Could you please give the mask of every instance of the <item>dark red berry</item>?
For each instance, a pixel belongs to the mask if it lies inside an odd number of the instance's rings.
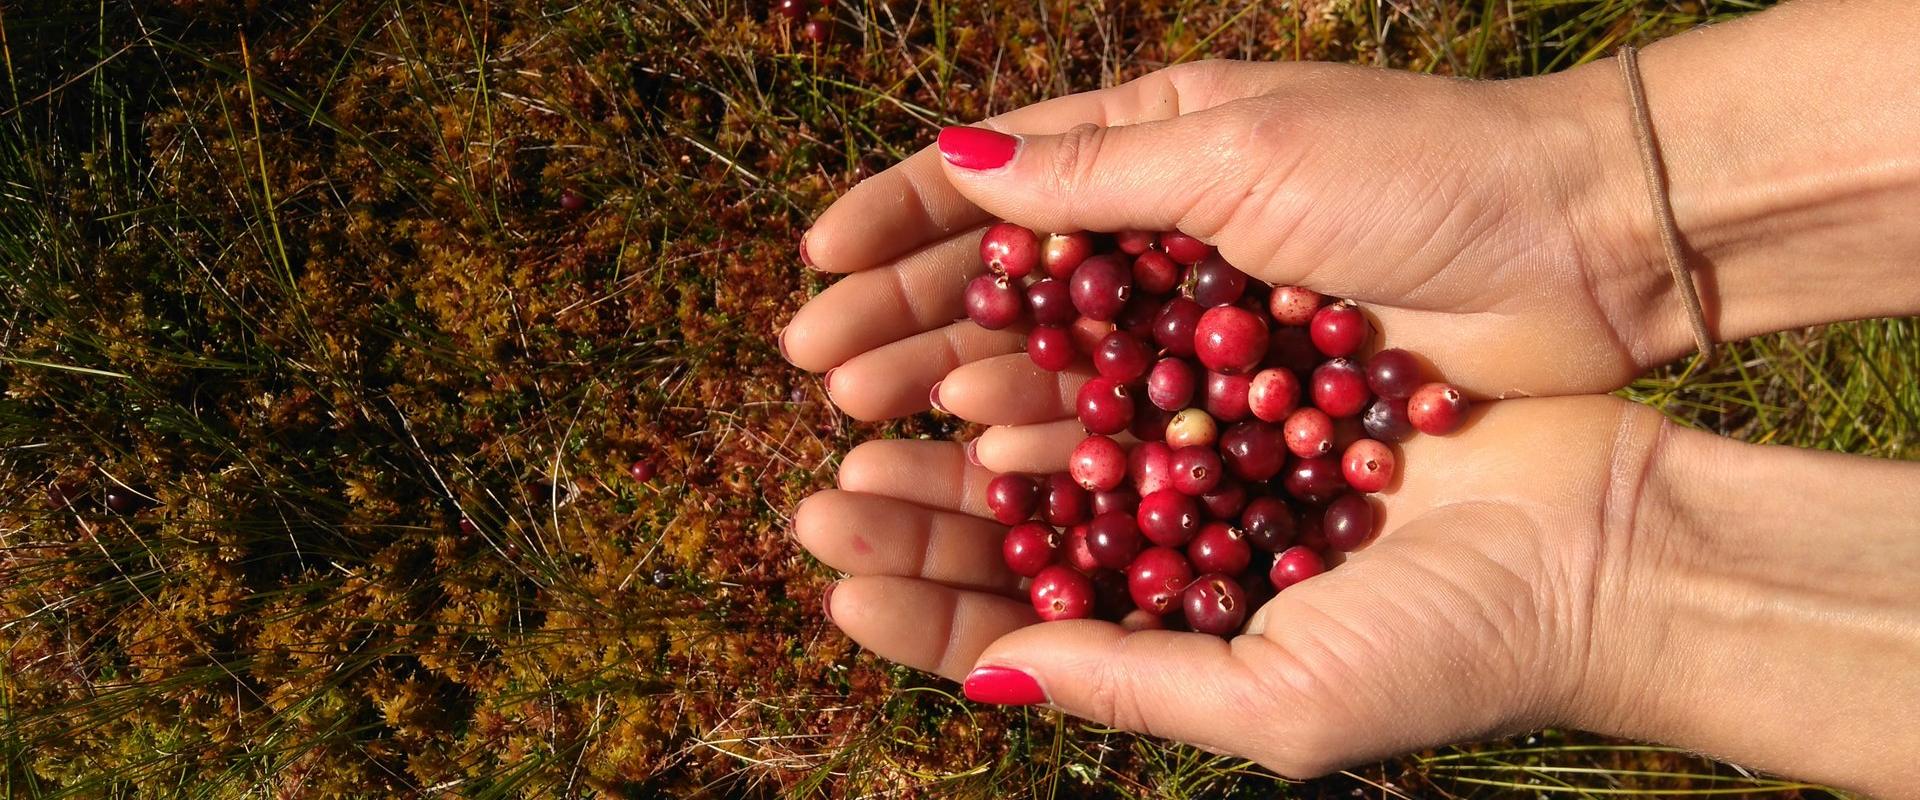
[[[1363,428],[1368,437],[1385,442],[1394,443],[1403,441],[1415,432],[1408,415],[1406,401],[1387,398],[1377,398],[1362,415]]]
[[[1060,327],[1040,326],[1029,332],[1026,342],[1026,348],[1032,362],[1037,366],[1048,371],[1059,372],[1068,369],[1077,357],[1071,333]]]
[[[1028,306],[1035,325],[1066,326],[1074,322],[1078,314],[1072,303],[1070,288],[1067,283],[1056,279],[1048,278],[1036,282],[1026,288]]]
[[[1122,383],[1132,383],[1144,376],[1152,361],[1152,357],[1146,346],[1138,338],[1124,331],[1116,330],[1104,336],[1093,354],[1094,367],[1102,377]]]
[[[1060,536],[1057,530],[1041,522],[1023,522],[1010,528],[1003,541],[1003,560],[1011,571],[1023,577],[1034,577],[1052,563],[1060,542]]]
[[[790,20],[798,20],[808,12],[808,3],[804,0],[774,0],[774,8],[776,12]]]
[[[1051,234],[1045,241],[1042,249],[1041,260],[1047,274],[1055,279],[1066,280],[1088,258],[1095,252],[1093,237],[1085,232]]]
[[[1322,517],[1321,531],[1330,547],[1343,552],[1355,551],[1366,545],[1374,537],[1374,511],[1370,502],[1362,495],[1354,493],[1345,493],[1334,499],[1327,507]]]
[[[1023,278],[1031,273],[1040,261],[1041,247],[1039,238],[1033,231],[1013,223],[1002,221],[988,228],[984,234],[980,244],[980,256],[982,263],[992,271],[1002,273],[1013,279]]]
[[[1206,308],[1225,306],[1233,303],[1240,298],[1245,291],[1249,280],[1247,275],[1216,256],[1198,263],[1192,270],[1193,294],[1194,301]]]
[[[1135,489],[1143,496],[1171,488],[1172,473],[1171,469],[1173,449],[1164,443],[1156,441],[1147,441],[1134,448],[1128,455],[1128,475]]]
[[[1117,486],[1125,479],[1127,470],[1127,453],[1118,443],[1104,435],[1093,435],[1083,440],[1074,450],[1071,456],[1069,472],[1080,486],[1088,491],[1107,491]]]
[[[1078,524],[1071,527],[1064,536],[1059,553],[1062,562],[1083,573],[1091,575],[1101,570],[1088,545],[1088,525]]]
[[[1159,237],[1159,245],[1172,260],[1181,264],[1195,265],[1215,254],[1214,247],[1198,239],[1179,232],[1163,232]]]
[[[1129,427],[1129,432],[1142,441],[1158,441],[1164,438],[1167,426],[1175,413],[1153,406],[1141,393],[1135,393],[1136,400],[1133,423]]]
[[[589,203],[586,197],[576,190],[570,188],[563,191],[559,199],[559,204],[563,210],[570,212],[578,212],[586,209]]]
[[[1151,547],[1142,551],[1127,568],[1128,587],[1133,600],[1140,609],[1157,614],[1165,614],[1173,609],[1181,593],[1193,578],[1192,568],[1180,551],[1163,547]]]
[[[140,492],[128,488],[124,486],[115,486],[109,488],[105,496],[105,502],[109,510],[117,514],[126,515],[135,513],[146,507],[149,503],[149,498]]]
[[[1415,429],[1430,435],[1446,435],[1458,429],[1464,421],[1469,404],[1463,393],[1449,384],[1436,382],[1426,384],[1418,388],[1408,399],[1407,410],[1409,420]]]
[[[1032,605],[1043,621],[1051,621],[1088,618],[1093,611],[1095,596],[1094,584],[1087,576],[1066,566],[1055,565],[1047,567],[1034,577],[1030,590]]]
[[[1297,520],[1291,507],[1279,498],[1270,496],[1255,497],[1248,502],[1240,518],[1242,528],[1250,544],[1266,552],[1276,552],[1285,548],[1293,542],[1297,534]]]
[[[1194,446],[1212,446],[1218,439],[1218,425],[1206,411],[1196,408],[1189,408],[1176,413],[1167,425],[1165,433],[1165,441],[1168,446],[1175,448]]]
[[[1082,316],[1099,321],[1111,321],[1118,317],[1132,294],[1131,270],[1127,262],[1118,256],[1108,254],[1090,257],[1075,270],[1070,280],[1070,290],[1073,303]]]
[[[1246,540],[1245,532],[1224,522],[1215,521],[1205,524],[1189,543],[1187,553],[1190,562],[1196,570],[1203,572],[1239,575],[1248,567],[1252,557],[1252,548]]]
[[[1044,518],[1052,525],[1064,527],[1082,524],[1091,518],[1090,496],[1087,490],[1078,484],[1073,477],[1066,473],[1054,473],[1045,480],[1045,497]]]
[[[1169,357],[1160,359],[1151,369],[1147,378],[1147,397],[1154,406],[1167,411],[1177,411],[1186,407],[1192,401],[1196,386],[1194,371],[1187,361],[1177,358]]]
[[[1344,451],[1342,459],[1343,476],[1350,487],[1359,492],[1381,492],[1393,481],[1396,470],[1396,458],[1391,448],[1381,442],[1370,439],[1359,439],[1348,446]]]
[[[1115,242],[1120,251],[1129,255],[1138,256],[1156,247],[1157,236],[1154,232],[1129,230],[1120,232],[1115,234]]]
[[[1004,474],[991,479],[987,487],[986,504],[996,520],[1003,524],[1012,525],[1032,518],[1041,501],[1041,489],[1035,481],[1022,475]]]
[[[1216,372],[1208,372],[1207,377],[1204,407],[1217,422],[1234,422],[1246,419],[1251,415],[1249,406],[1251,377],[1244,375],[1232,375]]]
[[[1309,326],[1310,334],[1315,347],[1322,353],[1330,357],[1352,356],[1364,346],[1371,333],[1370,325],[1356,304],[1344,301],[1339,303],[1323,307],[1316,312]]]
[[[1286,369],[1294,372],[1296,376],[1309,374],[1322,361],[1322,356],[1312,343],[1306,328],[1282,327],[1271,331],[1268,351],[1263,366]]]
[[[1297,377],[1291,370],[1280,368],[1269,368],[1260,371],[1250,379],[1247,404],[1253,416],[1265,422],[1283,422],[1297,407],[1300,399],[1301,387]]]
[[[470,518],[462,517],[458,522],[458,527],[462,534],[470,536],[475,535],[478,531],[478,527]]]
[[[1025,294],[1004,275],[984,274],[973,279],[968,285],[965,292],[965,305],[969,318],[981,327],[990,330],[1002,329],[1018,321],[1025,308]]]
[[[646,483],[652,480],[657,474],[657,470],[653,463],[646,459],[637,459],[628,466],[628,473],[631,479],[639,483]]]
[[[1171,292],[1178,284],[1181,277],[1181,267],[1166,254],[1156,251],[1148,251],[1135,258],[1132,269],[1134,286],[1141,293],[1160,295]]]
[[[1113,322],[1116,330],[1126,333],[1143,342],[1151,342],[1154,337],[1154,324],[1164,304],[1164,299],[1158,296],[1136,293],[1122,309],[1120,314]]]
[[[1185,358],[1195,357],[1196,334],[1200,320],[1206,311],[1201,306],[1186,297],[1175,297],[1168,300],[1156,318],[1153,330],[1155,342],[1169,355]]]
[[[1310,324],[1324,298],[1318,293],[1300,286],[1277,286],[1269,293],[1268,302],[1269,313],[1280,325],[1303,327]]]
[[[1309,458],[1326,454],[1334,448],[1334,421],[1324,412],[1314,407],[1303,407],[1293,412],[1285,421],[1283,431],[1288,450],[1300,458]]]
[[[1094,493],[1092,500],[1092,511],[1096,516],[1111,512],[1130,514],[1136,513],[1141,498],[1133,489],[1124,484],[1114,490]]]
[[[1238,631],[1248,615],[1246,593],[1234,578],[1224,574],[1206,574],[1193,581],[1183,592],[1182,603],[1186,621],[1197,632],[1224,637]]]
[[[1294,546],[1280,553],[1275,560],[1269,574],[1270,583],[1278,590],[1283,590],[1300,582],[1325,572],[1325,564],[1319,553],[1310,548],[1302,546]]]
[[[1283,480],[1283,487],[1291,496],[1308,503],[1325,504],[1347,488],[1342,475],[1338,458],[1330,454],[1322,456],[1296,460],[1287,471]]]
[[[1234,306],[1223,306],[1206,310],[1195,327],[1194,350],[1201,363],[1211,371],[1227,373],[1242,373],[1252,371],[1267,353],[1268,341],[1268,329],[1262,320],[1250,312]]]
[[[1396,348],[1388,348],[1375,354],[1366,361],[1366,376],[1369,389],[1377,396],[1404,400],[1420,385],[1421,367],[1416,358],[1409,352]]]
[[[1112,569],[1125,569],[1143,546],[1141,531],[1133,515],[1121,512],[1111,512],[1097,516],[1088,524],[1087,545],[1095,560],[1102,567]]]
[[[1202,495],[1201,504],[1208,514],[1217,519],[1236,519],[1248,503],[1248,492],[1245,486],[1237,481],[1223,478],[1213,491]]]
[[[1199,505],[1195,498],[1171,489],[1167,489],[1142,496],[1136,515],[1136,521],[1140,532],[1155,545],[1174,547],[1184,545],[1198,529],[1201,523]]]
[[[815,44],[826,44],[832,37],[831,23],[823,20],[815,19],[807,22],[802,26],[801,33],[803,37]]]
[[[1269,423],[1254,421],[1245,421],[1231,426],[1220,437],[1220,450],[1223,462],[1229,474],[1242,480],[1254,482],[1268,480],[1279,474],[1284,466],[1287,453],[1281,429]]]
[[[1223,478],[1224,468],[1218,453],[1212,448],[1201,446],[1187,446],[1174,451],[1171,460],[1172,489],[1185,495],[1198,497],[1212,492]]]
[[[1364,409],[1371,398],[1363,373],[1352,361],[1344,358],[1334,358],[1316,368],[1311,377],[1311,394],[1314,405],[1332,417],[1339,418],[1356,416]]]
[[[1131,391],[1124,384],[1109,378],[1097,377],[1088,380],[1079,390],[1076,401],[1078,420],[1091,433],[1107,435],[1117,434],[1127,430],[1132,419],[1135,407]]]

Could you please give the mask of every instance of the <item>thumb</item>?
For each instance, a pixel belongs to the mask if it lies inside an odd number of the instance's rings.
[[[1057,135],[1015,135],[978,127],[944,128],[937,139],[948,181],[973,203],[993,215],[1041,230],[1060,231],[1179,230],[1207,240],[1225,226],[1257,177],[1267,171],[1260,154],[1248,152],[1249,132],[1259,129],[1244,119],[1249,102],[1243,100],[1166,120],[1116,127],[1083,124]]]

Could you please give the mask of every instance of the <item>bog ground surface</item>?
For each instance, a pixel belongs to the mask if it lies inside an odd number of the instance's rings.
[[[1557,732],[1427,753],[1291,786],[1243,763],[1030,711],[968,706],[952,687],[864,656],[818,616],[827,573],[788,541],[785,514],[806,492],[829,484],[840,453],[870,436],[957,437],[967,432],[931,417],[872,427],[836,415],[816,378],[783,366],[771,335],[823,281],[796,260],[797,234],[839,191],[928,142],[938,127],[1200,57],[1339,60],[1480,78],[1549,72],[1755,4],[1610,0],[1309,0],[1287,3],[848,2],[808,8],[830,37],[818,44],[761,0],[257,0],[15,1],[0,12],[0,790],[7,797],[1499,796],[1511,793],[1823,795],[1685,754]],[[1735,348],[1710,371],[1678,366],[1627,391],[1682,421],[1747,439],[1911,458],[1920,434],[1920,329],[1910,319],[1783,334]],[[660,468],[645,486],[626,477],[636,457]]]

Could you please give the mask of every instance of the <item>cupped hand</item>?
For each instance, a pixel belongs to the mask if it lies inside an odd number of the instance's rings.
[[[1018,137],[982,147],[980,135],[955,134],[857,186],[824,213],[803,241],[803,255],[817,268],[847,276],[804,307],[782,334],[782,348],[797,366],[828,373],[833,400],[855,418],[880,419],[926,410],[934,385],[951,390],[977,380],[1017,391],[999,396],[1071,397],[1077,375],[1044,373],[1026,366],[1020,330],[987,331],[963,319],[962,286],[982,269],[976,251],[981,230],[994,218],[1010,219],[1037,230],[1179,230],[1215,244],[1227,261],[1272,284],[1298,284],[1364,302],[1389,346],[1406,347],[1442,366],[1447,379],[1480,396],[1553,395],[1611,390],[1685,347],[1665,274],[1648,268],[1615,240],[1634,223],[1598,197],[1589,128],[1559,109],[1623,102],[1614,83],[1583,69],[1539,80],[1477,83],[1334,65],[1206,62],[1166,69],[1122,86],[1039,103],[980,124]],[[1058,409],[984,409],[975,417],[998,425],[1058,419]]]
[[[1228,640],[1193,633],[1124,630],[1111,622],[1080,620],[1041,624],[998,553],[1005,527],[990,519],[982,500],[990,471],[967,463],[958,444],[878,440],[850,452],[839,474],[839,489],[812,496],[796,511],[795,535],[822,562],[851,574],[828,594],[828,616],[851,638],[882,657],[955,680],[969,680],[969,695],[1006,702],[1045,702],[1078,717],[1250,758],[1290,776],[1314,776],[1351,763],[1433,745],[1558,724],[1605,728],[1625,666],[1601,634],[1630,602],[1622,548],[1629,539],[1643,476],[1664,424],[1657,413],[1611,397],[1506,400],[1485,405],[1467,429],[1452,438],[1417,437],[1404,445],[1403,476],[1380,500],[1382,535],[1336,569],[1288,588],[1252,616],[1247,633]],[[1064,449],[1035,460],[1066,461]]]

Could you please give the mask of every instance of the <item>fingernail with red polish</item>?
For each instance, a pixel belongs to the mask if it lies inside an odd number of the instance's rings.
[[[967,698],[976,702],[1004,705],[1034,705],[1047,702],[1047,697],[1036,680],[1025,672],[1010,667],[987,666],[975,668],[967,677],[962,688]]]
[[[838,581],[829,585],[825,590],[823,594],[823,614],[830,623],[834,621],[832,612],[831,599],[835,590],[838,585]]]
[[[931,387],[929,398],[930,405],[935,409],[945,414],[952,414],[941,404],[939,396],[940,384],[938,382]]]
[[[972,465],[983,467],[984,465],[979,458],[977,452],[978,439],[967,441],[964,446],[964,450],[967,461]]]
[[[977,171],[997,169],[1006,165],[1014,158],[1020,143],[1018,138],[984,128],[962,127],[946,127],[939,133],[937,145],[946,161],[960,168]]]

